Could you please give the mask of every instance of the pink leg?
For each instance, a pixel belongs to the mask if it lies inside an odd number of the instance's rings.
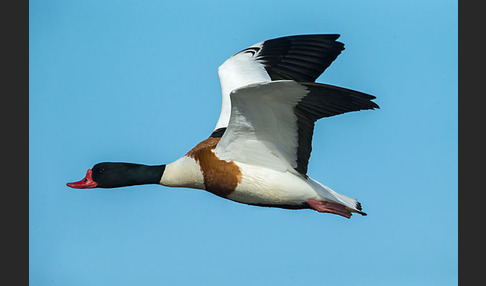
[[[352,214],[349,210],[347,210],[345,206],[337,203],[335,203],[324,201],[319,201],[311,199],[310,198],[307,202],[311,208],[319,212],[326,213],[330,213],[340,215],[347,218],[350,218]]]

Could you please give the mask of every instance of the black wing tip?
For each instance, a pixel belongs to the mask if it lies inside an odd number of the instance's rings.
[[[289,37],[324,37],[338,39],[341,35],[337,33],[302,33],[300,34],[295,34],[280,36],[272,39],[275,39]]]
[[[341,36],[338,34],[300,34],[280,37],[271,39],[264,41],[262,46],[256,55],[256,59],[264,65],[272,80],[291,79],[300,82],[313,82],[325,71],[344,49],[344,44],[336,40]]]
[[[380,106],[372,100],[376,99],[376,96],[371,95],[363,93],[360,94],[365,95],[367,95],[368,96],[367,101],[369,105],[367,108],[362,108],[366,110],[371,110],[380,109]]]
[[[319,38],[332,40],[336,40],[342,35],[335,33],[328,34],[314,33],[311,33],[307,34],[298,34],[283,36],[276,38],[273,39],[286,38]]]
[[[296,34],[292,35],[283,36],[265,40],[263,43],[263,45],[278,42],[282,42],[289,41],[287,42],[309,41],[320,42],[321,44],[325,43],[333,45],[329,47],[331,50],[335,50],[338,56],[345,47],[344,43],[336,40],[342,35],[338,34]]]
[[[319,40],[327,42],[334,42],[334,44],[338,44],[344,51],[344,43],[336,40],[342,35],[338,34],[295,34],[297,35],[293,35],[285,36],[273,39],[272,40],[282,39],[293,40]]]
[[[361,107],[360,110],[373,110],[380,109],[380,106],[371,100],[375,99],[373,98],[369,99],[367,99],[367,104],[368,106]]]
[[[320,83],[312,82],[299,82],[299,84],[305,86],[308,90],[317,94],[321,94],[323,95],[330,92],[335,92],[343,95],[348,98],[352,100],[353,104],[357,104],[358,109],[351,108],[347,111],[370,110],[380,109],[380,106],[372,100],[376,99],[376,96],[350,89],[332,85]]]
[[[370,107],[364,109],[371,110],[380,109],[380,106],[376,103],[373,101],[372,100],[376,99],[376,97],[371,95],[368,96],[371,96],[367,99],[369,106]]]

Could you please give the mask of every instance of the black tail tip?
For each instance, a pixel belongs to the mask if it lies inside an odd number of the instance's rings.
[[[360,211],[358,213],[362,215],[363,216],[367,216],[367,213],[363,212],[362,211],[362,207],[360,202],[357,202],[356,205],[356,209]]]

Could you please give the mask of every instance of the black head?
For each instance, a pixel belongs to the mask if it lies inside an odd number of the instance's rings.
[[[135,185],[150,184],[158,184],[165,169],[165,165],[152,166],[130,163],[105,162],[96,164],[92,169],[88,169],[85,178],[80,181],[66,184],[70,187],[82,189],[87,188],[112,188]]]

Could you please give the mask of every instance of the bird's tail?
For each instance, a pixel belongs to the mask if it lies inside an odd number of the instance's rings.
[[[345,195],[340,194],[336,192],[330,188],[314,180],[312,180],[313,182],[319,186],[319,188],[316,188],[320,195],[321,195],[327,199],[343,205],[347,207],[351,212],[355,212],[364,216],[368,215],[366,213],[362,211],[362,207],[360,202],[356,199]]]

